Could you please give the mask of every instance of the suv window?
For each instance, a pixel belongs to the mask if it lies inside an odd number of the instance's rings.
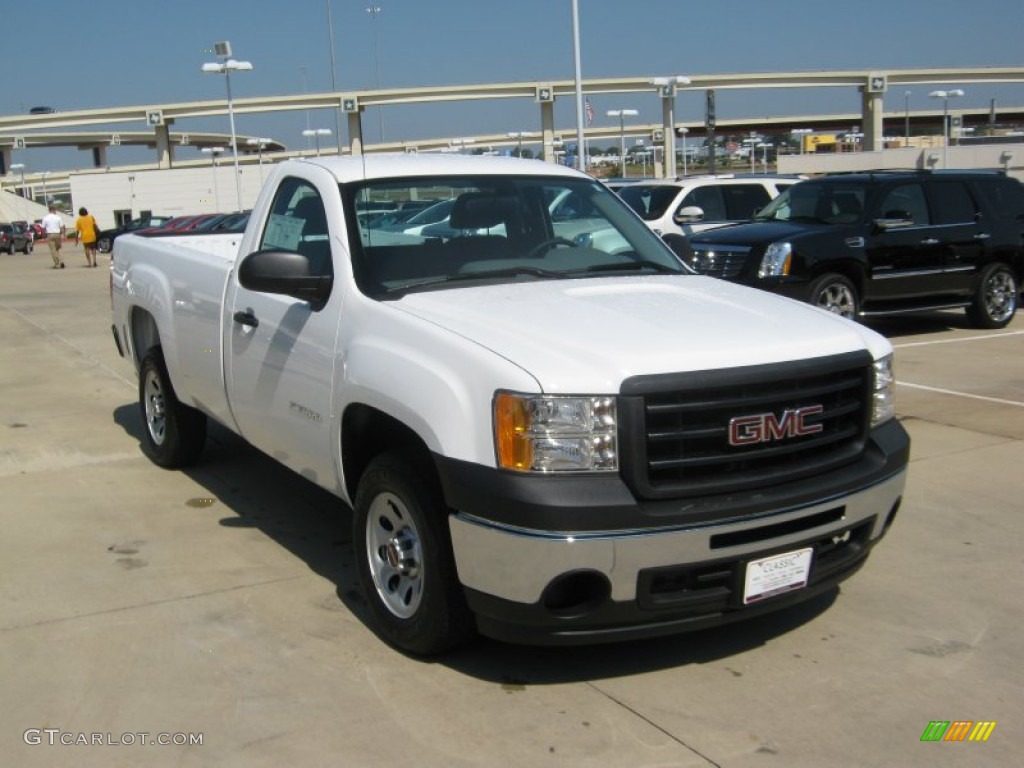
[[[762,208],[770,201],[771,197],[765,188],[758,184],[737,184],[735,185],[724,185],[723,190],[725,199],[727,214],[726,218],[733,220],[744,220],[752,218],[758,210]]]
[[[722,192],[722,187],[718,185],[710,185],[695,188],[686,195],[680,204],[679,209],[689,206],[699,206],[704,212],[704,221],[720,221],[727,220],[726,207]]]
[[[976,220],[977,208],[969,191],[963,182],[952,182],[938,181],[930,185],[934,204],[934,224],[945,224],[972,223]]]
[[[986,179],[977,183],[977,188],[987,203],[987,207],[996,218],[1005,219],[1013,219],[1024,216],[1024,185],[1013,179],[996,177],[991,179]]]
[[[659,186],[643,185],[624,185],[615,191],[618,195],[645,220],[651,221],[660,219],[678,194],[678,188],[670,185]]]
[[[883,218],[895,219],[906,218],[912,220],[916,226],[928,226],[931,222],[928,207],[923,188],[921,184],[914,183],[896,186],[886,194],[880,207],[880,211]]]

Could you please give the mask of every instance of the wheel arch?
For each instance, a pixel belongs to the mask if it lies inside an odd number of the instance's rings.
[[[136,369],[138,370],[145,355],[153,348],[161,346],[161,339],[159,329],[153,315],[145,309],[136,306],[131,309],[130,320],[130,335],[129,342]]]
[[[373,458],[385,452],[394,452],[406,457],[417,469],[424,479],[440,491],[440,483],[430,449],[425,440],[410,427],[392,416],[366,404],[355,403],[348,406],[342,418],[341,431],[341,467],[346,494],[349,500],[354,502],[360,480]]]
[[[820,260],[811,265],[808,274],[808,283],[811,283],[823,275],[832,273],[841,275],[851,281],[858,295],[858,301],[863,302],[865,295],[867,279],[864,267],[856,261],[847,259],[840,260]]]

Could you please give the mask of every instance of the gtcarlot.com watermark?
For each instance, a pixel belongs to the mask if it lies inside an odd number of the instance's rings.
[[[203,733],[125,732],[120,734],[92,732],[80,732],[64,731],[58,728],[29,728],[24,731],[23,740],[27,745],[102,746],[147,746],[151,745],[168,746],[194,746],[203,744]]]

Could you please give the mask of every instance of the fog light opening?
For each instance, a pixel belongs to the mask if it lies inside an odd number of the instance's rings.
[[[611,587],[610,582],[603,574],[593,571],[577,571],[558,576],[545,589],[540,601],[545,609],[555,616],[565,618],[577,618],[593,611],[610,597]]]
[[[893,505],[885,521],[883,529],[883,533],[887,532],[894,521],[896,517],[902,502],[902,497],[899,497]]]

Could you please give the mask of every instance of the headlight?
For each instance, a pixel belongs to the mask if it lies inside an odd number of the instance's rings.
[[[777,242],[769,245],[764,253],[758,274],[760,278],[775,276],[784,276],[790,273],[792,250],[791,244],[787,242]]]
[[[526,472],[617,471],[617,428],[615,399],[610,397],[583,397],[528,395],[498,392],[494,401],[494,423],[496,452],[499,468]]]
[[[895,385],[895,378],[893,372],[893,358],[891,354],[874,362],[874,380],[871,427],[877,427],[895,416],[895,410],[893,400]]]

